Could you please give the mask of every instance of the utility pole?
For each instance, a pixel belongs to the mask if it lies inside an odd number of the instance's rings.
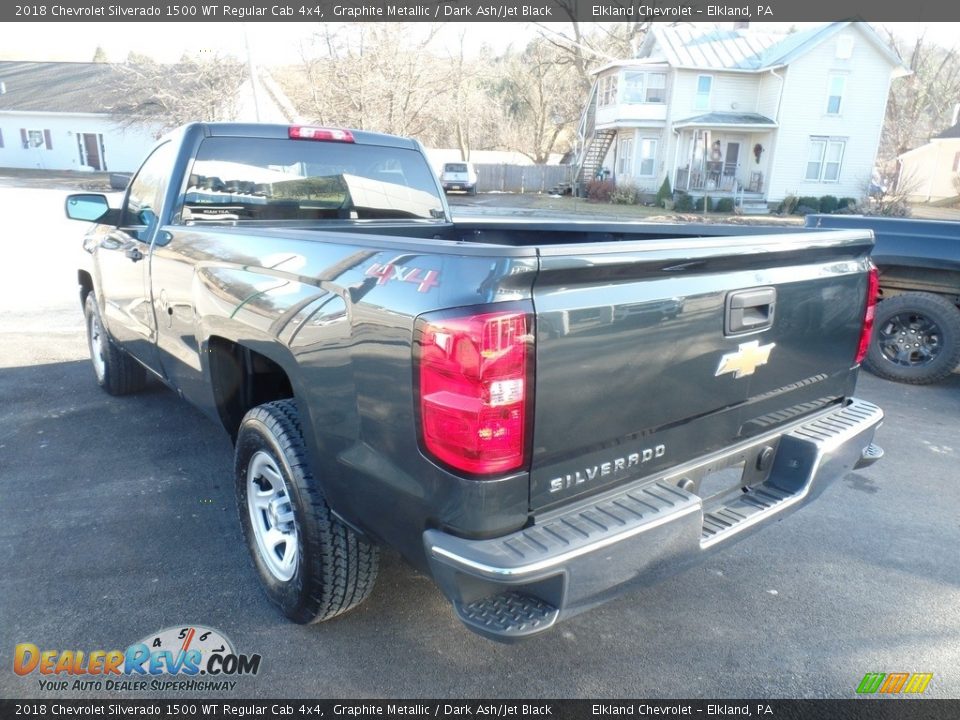
[[[257,78],[255,74],[246,22],[243,22],[243,30],[247,59],[248,72],[251,86],[251,90],[254,106],[255,118],[257,122],[261,121],[259,98],[257,87]]]

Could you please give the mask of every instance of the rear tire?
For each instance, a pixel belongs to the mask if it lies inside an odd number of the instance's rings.
[[[117,396],[133,393],[142,389],[147,384],[147,374],[145,368],[118,347],[110,337],[102,320],[94,292],[89,292],[85,297],[84,310],[91,361],[98,384],[109,394]]]
[[[877,307],[874,331],[864,365],[872,373],[889,380],[912,384],[929,384],[945,379],[960,362],[960,310],[943,297],[928,293],[906,293],[882,301]]]
[[[378,548],[335,519],[309,466],[297,408],[294,400],[281,400],[263,404],[249,411],[242,421],[236,442],[235,467],[238,512],[246,541],[262,583],[270,600],[291,620],[303,624],[328,620],[353,609],[368,597],[375,584],[379,558]]]

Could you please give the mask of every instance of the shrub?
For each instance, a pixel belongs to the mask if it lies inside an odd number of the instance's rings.
[[[711,203],[707,205],[707,212],[711,210],[712,203],[704,197],[698,197],[694,202],[694,210],[698,212],[704,211],[705,199],[709,203]]]
[[[845,212],[851,212],[857,209],[858,203],[856,199],[851,197],[843,197],[838,200],[838,207],[837,211],[842,213]]]
[[[793,214],[798,204],[798,198],[792,194],[788,194],[780,204],[777,210],[778,213],[788,215]]]
[[[721,213],[732,213],[734,209],[734,202],[732,198],[721,198],[716,201],[715,207],[715,211]]]
[[[591,200],[598,202],[608,202],[615,188],[614,182],[610,180],[592,180],[587,183],[586,187],[587,197]]]
[[[862,208],[863,215],[869,215],[895,217],[909,217],[911,213],[911,209],[909,203],[903,198],[883,198],[871,203],[865,203]]]
[[[676,194],[675,203],[675,210],[678,212],[691,212],[694,208],[692,197],[687,192],[680,192]]]
[[[819,205],[821,213],[833,214],[838,208],[838,200],[835,196],[829,195],[825,195],[820,198]]]
[[[665,200],[672,198],[673,193],[670,184],[669,177],[666,176],[656,195],[656,204],[661,207],[662,207]]]
[[[627,184],[616,187],[611,194],[610,198],[610,202],[614,204],[632,205],[637,203],[638,195],[637,189],[632,185]]]
[[[819,198],[808,196],[802,196],[797,199],[797,205],[794,214],[808,214],[812,212],[820,212],[820,202]],[[807,213],[799,213],[799,207],[803,207],[807,208]]]

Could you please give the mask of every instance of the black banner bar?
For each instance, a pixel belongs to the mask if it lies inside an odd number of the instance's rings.
[[[272,22],[335,21],[367,22],[406,21],[436,22],[441,21],[517,21],[521,22],[612,21],[633,22],[643,20],[695,22],[749,21],[768,22],[832,21],[850,19],[884,22],[899,21],[944,22],[960,21],[960,4],[951,0],[792,0],[408,0],[395,1],[377,0],[231,0],[216,2],[209,0],[39,0],[30,3],[3,4],[0,8],[0,22],[178,21],[197,22],[264,21]]]
[[[960,716],[960,700],[929,700],[899,697],[886,699],[818,700],[571,700],[220,700],[185,699],[165,700],[0,700],[0,719],[37,718],[145,717],[190,720],[208,718],[324,718],[332,720],[400,720],[436,718],[443,720],[498,718],[576,720],[596,718],[709,718],[715,720],[750,717],[754,719],[789,720],[952,720]]]

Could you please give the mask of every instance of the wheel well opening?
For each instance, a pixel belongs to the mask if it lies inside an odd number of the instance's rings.
[[[245,346],[222,338],[212,337],[208,344],[209,365],[215,401],[221,421],[231,438],[235,440],[242,420],[247,411],[263,403],[293,397],[292,387],[286,372],[276,362]]]
[[[93,291],[93,285],[92,278],[88,272],[81,270],[78,273],[78,281],[80,289],[80,296],[81,306],[85,303],[87,295]]]

